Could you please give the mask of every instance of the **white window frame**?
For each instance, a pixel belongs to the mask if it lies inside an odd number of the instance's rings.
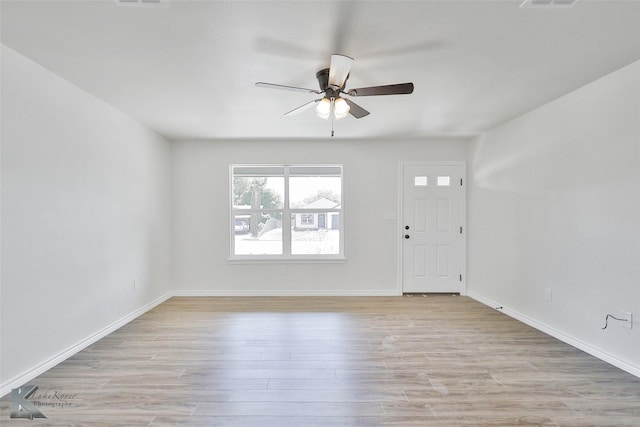
[[[228,262],[240,264],[263,263],[333,263],[346,261],[344,246],[344,172],[342,164],[229,164],[229,234],[230,238]],[[340,172],[341,199],[339,207],[328,209],[291,208],[289,201],[289,172],[291,168],[302,168],[305,167],[313,168],[326,167],[339,168]],[[250,209],[234,209],[233,202],[233,188],[234,168],[284,168],[284,193],[283,208],[254,210]],[[271,212],[282,212],[282,235],[283,254],[269,254],[255,255],[235,254],[235,218],[236,214],[266,213]],[[339,254],[291,254],[291,245],[292,215],[298,214],[319,214],[322,213],[339,213]]]

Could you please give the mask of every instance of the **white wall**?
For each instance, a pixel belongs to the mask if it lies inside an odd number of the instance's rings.
[[[472,143],[468,165],[471,179],[468,195],[468,287],[471,295],[489,304],[502,305],[505,311],[640,376],[640,62],[637,62],[529,113],[494,129]],[[608,329],[602,330],[607,312],[619,317],[622,311],[632,312],[636,318],[632,330],[622,328],[614,321],[610,321]],[[545,288],[552,289],[552,302],[545,300]]]
[[[8,48],[2,45],[2,190],[1,350],[0,383],[5,391],[16,380],[31,374],[66,351],[160,297],[171,290],[170,241],[170,147],[168,142],[126,116]],[[133,280],[141,285],[134,291]]]
[[[226,141],[179,142],[173,145],[174,241],[174,275],[176,291],[183,294],[215,294],[362,295],[395,295],[399,293],[397,278],[396,253],[398,227],[395,220],[385,220],[385,213],[395,215],[397,210],[398,178],[398,161],[403,160],[466,160],[467,141],[462,139],[437,139],[425,141],[352,141],[336,138],[332,140],[302,141]],[[233,163],[302,164],[313,163],[344,164],[344,183],[345,251],[347,262],[340,264],[304,264],[230,265],[227,261],[229,254],[229,167]]]

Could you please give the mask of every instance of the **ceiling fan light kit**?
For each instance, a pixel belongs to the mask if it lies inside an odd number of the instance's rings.
[[[317,72],[316,76],[320,89],[319,90],[262,82],[257,82],[255,86],[267,88],[294,91],[318,94],[325,94],[322,98],[313,100],[286,113],[286,116],[300,113],[315,105],[316,114],[321,118],[328,119],[332,114],[338,120],[344,118],[350,114],[357,119],[367,116],[369,112],[354,102],[342,97],[343,94],[353,97],[358,96],[366,96],[412,94],[414,87],[413,83],[406,83],[351,89],[344,91],[354,59],[345,55],[335,54],[331,56],[330,67]]]

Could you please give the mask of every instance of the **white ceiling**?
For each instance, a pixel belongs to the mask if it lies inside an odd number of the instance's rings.
[[[351,98],[372,113],[360,120],[350,117],[335,123],[336,136],[343,138],[418,138],[436,135],[474,135],[541,105],[628,64],[640,59],[640,2],[635,0],[582,0],[569,8],[519,8],[523,0],[359,1],[207,1],[167,0],[164,5],[120,6],[113,0],[73,1],[1,1],[1,42],[171,139],[232,138],[327,138],[332,124],[316,117],[312,109],[298,116],[284,117],[284,113],[313,99],[315,95],[254,87],[257,81],[316,88],[315,72],[328,66],[331,53],[342,53],[355,58],[347,88],[413,81],[416,88],[412,95]]]

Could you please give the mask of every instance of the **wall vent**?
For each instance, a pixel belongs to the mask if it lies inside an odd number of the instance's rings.
[[[563,8],[570,7],[576,4],[580,0],[526,0],[519,6],[522,8]]]
[[[119,6],[169,6],[169,0],[114,0],[115,4]]]

